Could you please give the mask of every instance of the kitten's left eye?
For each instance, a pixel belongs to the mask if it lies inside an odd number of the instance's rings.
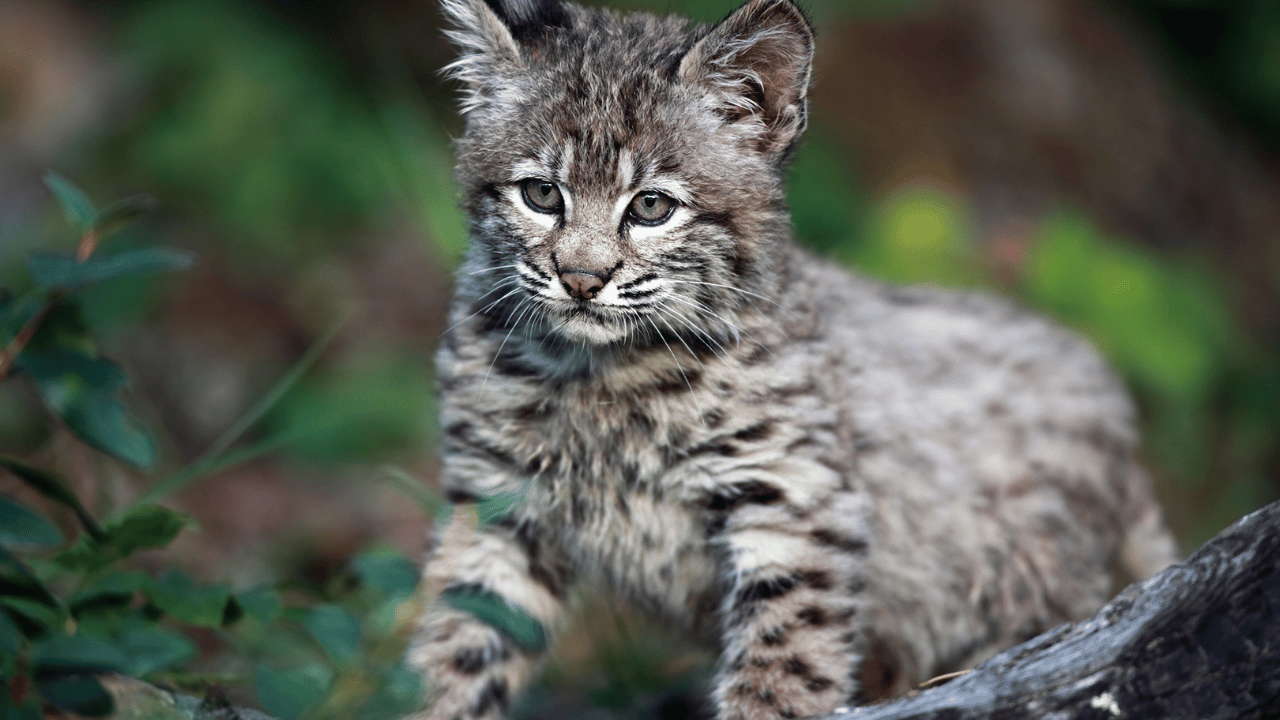
[[[634,198],[629,207],[628,213],[632,221],[642,225],[653,226],[661,225],[669,220],[676,207],[676,201],[662,193],[654,191],[647,191],[639,194]]]
[[[522,195],[527,205],[535,211],[547,214],[559,214],[564,208],[564,199],[559,187],[554,183],[542,179],[533,178],[524,180],[521,184]]]

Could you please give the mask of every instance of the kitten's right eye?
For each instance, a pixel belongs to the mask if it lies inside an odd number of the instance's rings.
[[[530,208],[540,213],[553,214],[558,214],[563,211],[564,203],[562,193],[556,184],[542,179],[531,178],[522,181],[521,186],[524,201]]]

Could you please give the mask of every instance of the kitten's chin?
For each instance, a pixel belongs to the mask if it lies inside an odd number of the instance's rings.
[[[557,325],[555,332],[569,342],[603,346],[619,342],[627,338],[627,334],[623,328],[615,327],[602,323],[596,319],[585,315],[576,315],[566,319],[563,323]]]

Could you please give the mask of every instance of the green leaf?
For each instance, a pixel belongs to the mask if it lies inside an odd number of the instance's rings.
[[[129,660],[128,674],[140,677],[158,671],[175,667],[191,659],[196,653],[196,647],[186,636],[149,623],[137,622],[128,627],[115,638],[116,644]]]
[[[17,653],[21,646],[23,641],[23,634],[6,612],[0,610],[0,656],[11,656]]]
[[[362,585],[385,595],[395,597],[411,595],[417,587],[419,575],[417,565],[396,551],[387,549],[379,549],[363,553],[354,560],[353,568]]]
[[[268,587],[260,587],[235,594],[234,601],[245,615],[264,625],[272,623],[280,616],[283,606],[279,593]]]
[[[123,516],[110,522],[106,528],[107,535],[111,543],[118,548],[122,556],[127,556],[139,550],[163,548],[167,546],[181,531],[192,523],[191,517],[183,513],[158,505],[142,505],[130,510]]]
[[[113,606],[127,605],[135,593],[147,585],[150,579],[146,574],[134,571],[112,573],[99,578],[88,584],[72,596],[68,603],[72,613],[77,615],[87,610]]]
[[[11,545],[49,546],[59,544],[64,541],[61,532],[40,515],[24,506],[0,496],[0,543]]]
[[[277,670],[264,665],[258,667],[255,673],[255,684],[260,704],[266,712],[282,720],[295,720],[324,699],[333,680],[333,673],[326,667],[316,664],[311,664],[287,670]]]
[[[50,606],[59,606],[58,600],[35,574],[19,559],[0,546],[0,596],[12,596],[32,599]]]
[[[104,238],[136,220],[140,217],[153,211],[156,205],[156,201],[152,196],[143,194],[122,199],[111,204],[98,213],[93,228],[100,236]]]
[[[46,404],[64,420],[69,428],[83,441],[94,448],[139,467],[148,468],[154,460],[154,448],[149,437],[127,413],[115,395],[126,385],[125,377],[118,366],[105,358],[93,356],[68,348],[49,351],[30,348],[19,357],[19,367],[33,377]]]
[[[67,303],[57,303],[50,309],[29,347],[17,358],[17,367],[34,379],[46,404],[63,419],[71,430],[89,445],[139,466],[148,466],[155,456],[150,440],[127,414],[116,397],[126,384],[124,374],[115,364],[100,356],[77,308]]]
[[[230,596],[230,590],[225,585],[201,585],[180,571],[172,570],[151,582],[147,594],[151,601],[164,612],[178,620],[202,627],[217,627],[222,624]]]
[[[61,205],[67,219],[80,231],[87,231],[92,227],[98,216],[95,206],[86,194],[74,184],[57,173],[47,172],[44,178],[45,183]]]
[[[479,523],[483,526],[489,526],[499,522],[508,517],[517,505],[525,499],[527,492],[523,489],[500,493],[484,498],[474,505]]]
[[[76,515],[88,533],[96,537],[101,537],[103,532],[96,520],[90,515],[77,498],[55,475],[29,466],[11,458],[0,456],[0,468],[7,470],[43,496],[70,508]]]
[[[410,715],[422,705],[424,687],[422,674],[404,664],[398,664],[383,672],[376,672],[377,692],[360,709],[358,716],[364,720],[384,719],[390,720]]]
[[[35,253],[28,257],[28,269],[36,285],[45,290],[66,289],[76,289],[108,280],[134,275],[150,274],[187,269],[194,264],[194,254],[166,248],[147,248],[121,252],[110,255],[97,254],[82,262],[71,256],[59,253]]]
[[[95,677],[88,675],[75,675],[73,676],[43,677],[37,679],[37,686],[43,698],[57,708],[85,717],[108,717],[114,713],[115,707],[113,698]]]
[[[361,629],[357,620],[344,609],[334,605],[320,605],[311,609],[302,620],[303,626],[335,663],[341,665],[350,663],[360,656]]]
[[[34,667],[38,673],[55,672],[86,672],[90,673],[111,672],[124,672],[128,665],[128,658],[113,645],[100,639],[79,635],[60,635],[36,643],[33,648],[32,656]]]
[[[25,634],[29,636],[44,635],[59,632],[64,626],[65,617],[58,607],[27,598],[6,595],[0,597],[0,604],[11,619],[21,626]]]
[[[132,509],[123,516],[108,523],[101,539],[83,537],[73,546],[57,556],[56,561],[65,568],[78,570],[92,570],[99,569],[142,550],[155,549],[167,546],[191,521],[189,516],[160,506],[144,505]]]
[[[548,642],[545,629],[541,623],[523,610],[507,602],[496,593],[476,586],[464,586],[446,589],[441,598],[450,606],[457,610],[468,613],[504,634],[519,647],[529,652],[538,653],[546,649]]]

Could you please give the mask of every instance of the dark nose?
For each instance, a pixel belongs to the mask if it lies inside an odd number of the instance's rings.
[[[579,270],[561,272],[560,279],[565,289],[571,297],[581,300],[590,300],[595,298],[606,283],[606,277],[602,274]]]

